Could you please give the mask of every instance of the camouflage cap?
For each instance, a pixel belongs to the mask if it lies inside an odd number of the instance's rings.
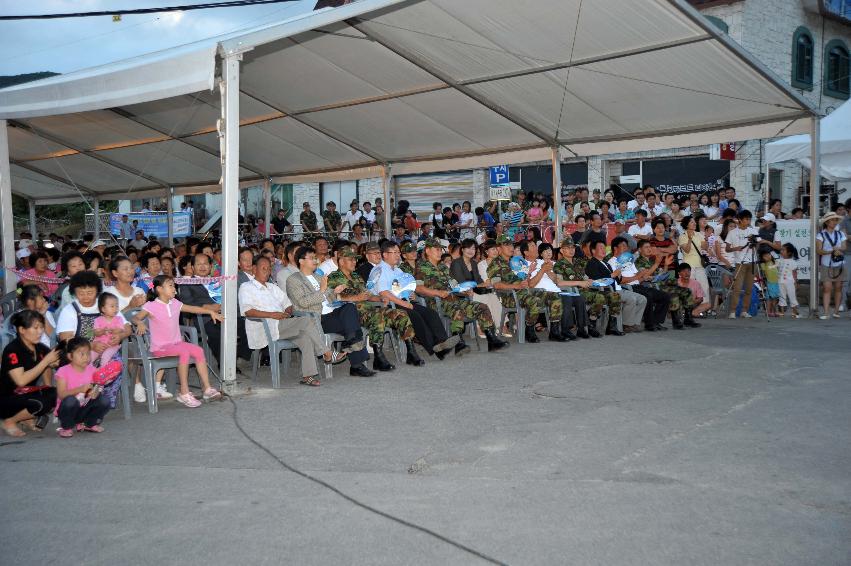
[[[417,251],[417,247],[415,243],[411,241],[404,241],[400,247],[400,252],[403,254],[409,253]]]
[[[573,247],[576,245],[575,241],[571,238],[567,238],[563,239],[560,245],[560,247]]]
[[[438,239],[434,238],[429,238],[424,241],[424,247],[427,248],[442,248],[444,247],[442,243]]]
[[[376,251],[380,251],[380,247],[378,243],[376,242],[370,242],[366,244],[365,243],[364,252],[365,253],[373,252]]]
[[[499,245],[509,244],[513,245],[514,243],[512,239],[506,235],[502,234],[503,235],[499,235],[496,239],[496,244]]]
[[[361,258],[352,248],[348,247],[344,247],[337,252],[338,257],[349,258],[356,260]]]

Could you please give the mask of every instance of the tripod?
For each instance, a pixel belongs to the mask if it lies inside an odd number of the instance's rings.
[[[758,303],[762,308],[765,315],[766,321],[770,322],[767,305],[766,290],[767,284],[763,272],[757,259],[757,243],[754,241],[748,244],[747,248],[750,252],[750,263],[753,267],[753,275],[754,283],[758,278],[762,283],[757,290],[757,297]],[[728,297],[736,284],[739,274],[745,263],[741,262],[735,269],[732,280],[727,290]],[[733,305],[731,301],[730,308],[733,314],[738,305]],[[746,285],[743,285],[742,293],[744,294]]]

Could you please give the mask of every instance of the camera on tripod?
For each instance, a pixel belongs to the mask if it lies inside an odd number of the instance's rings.
[[[748,246],[750,247],[754,247],[758,244],[759,238],[757,235],[749,235],[748,237],[747,235]]]

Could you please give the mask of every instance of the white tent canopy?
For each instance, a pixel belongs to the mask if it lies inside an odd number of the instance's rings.
[[[846,102],[832,113],[820,120],[820,160],[822,176],[834,181],[851,180],[851,103]],[[810,149],[811,145],[811,138],[809,134],[801,134],[772,142],[766,145],[766,160],[769,164],[794,160],[811,169]]]
[[[0,118],[8,119],[13,191],[41,203],[79,197],[77,190],[104,198],[126,198],[129,191],[161,194],[163,188],[218,184],[220,173],[217,121],[222,110],[215,93],[216,53],[242,52],[240,101],[242,181],[276,177],[322,179],[325,174],[360,176],[391,162],[394,173],[436,171],[508,162],[549,160],[551,145],[561,144],[563,157],[731,141],[805,131],[808,105],[681,1],[652,0],[635,2],[543,0],[531,3],[435,0],[365,0],[349,5],[117,63],[0,90]]]
[[[814,112],[808,103],[706,20],[684,0],[537,0],[533,2],[482,0],[362,0],[352,4],[111,65],[0,90],[0,204],[5,258],[11,257],[11,191],[41,203],[90,197],[106,199],[220,184],[223,188],[223,272],[236,273],[237,199],[240,183],[270,178],[315,180],[383,176],[386,195],[390,174],[437,171],[576,156],[742,140],[805,132]],[[236,283],[228,279],[223,292],[223,345],[235,341]],[[222,375],[229,384],[235,377],[235,359],[222,359]],[[554,190],[558,215],[560,190]],[[556,189],[559,167],[553,167]]]

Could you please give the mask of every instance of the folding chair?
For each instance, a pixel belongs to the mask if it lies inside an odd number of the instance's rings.
[[[209,315],[195,314],[194,315],[190,314],[194,319],[198,334],[200,344],[204,351],[210,372],[221,382],[220,374],[218,365],[210,347],[208,338],[205,327],[206,320],[210,318]]]
[[[718,315],[722,310],[729,310],[736,307],[729,304],[730,290],[724,284],[724,274],[732,279],[735,274],[717,264],[709,264],[705,269],[710,288],[710,301],[714,309],[716,297],[723,297],[716,311],[716,319]]]
[[[284,372],[286,372],[290,365],[291,355],[291,350],[298,350],[297,345],[289,340],[283,339],[273,340],[269,324],[269,319],[263,318],[247,318],[246,321],[257,322],[262,322],[268,345],[272,383],[273,388],[280,388],[281,364],[283,364]],[[260,355],[263,349],[252,350],[251,365],[252,363],[252,379],[255,377],[259,369],[260,361]]]
[[[155,380],[156,375],[160,370],[177,369],[179,360],[178,356],[155,357],[151,355],[149,330],[143,336],[135,335],[135,342],[139,352],[143,375],[143,379],[145,383],[149,413],[158,413]],[[197,346],[199,346],[197,328],[181,324],[180,329],[184,339]]]
[[[514,303],[514,307],[507,307],[503,302],[502,316],[499,322],[499,328],[503,327],[511,314],[515,314],[515,334],[520,344],[526,343],[524,334],[525,326],[525,309],[520,306],[516,292],[512,290],[510,291],[497,291],[497,294],[501,299],[510,295],[513,299]]]

